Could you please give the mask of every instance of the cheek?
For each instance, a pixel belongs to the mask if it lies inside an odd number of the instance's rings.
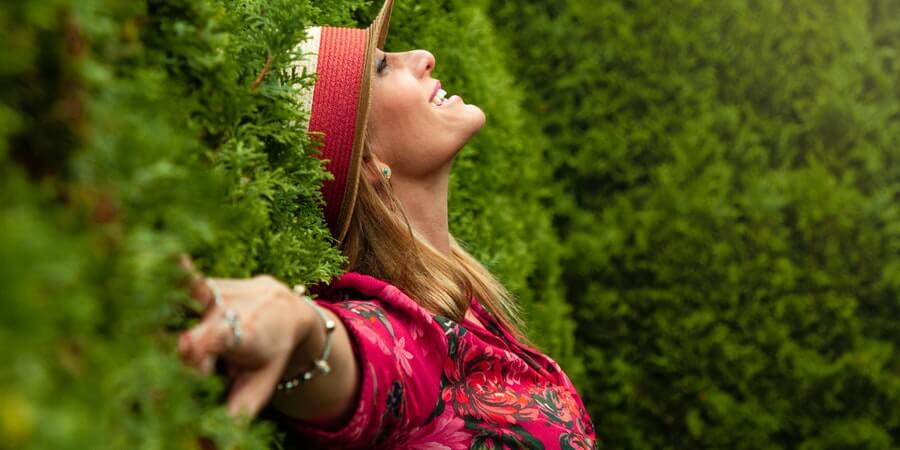
[[[401,115],[408,114],[418,107],[421,107],[423,102],[421,91],[421,86],[417,84],[415,80],[398,74],[390,76],[386,79],[376,81],[374,88],[372,100],[373,107],[384,114],[391,115]]]
[[[416,145],[421,133],[430,127],[428,120],[430,106],[424,103],[418,90],[408,86],[389,85],[385,83],[380,86],[375,86],[378,90],[374,93],[369,113],[369,128],[371,137],[376,138],[382,148],[392,147],[396,149],[401,149]]]
[[[397,125],[406,124],[406,125],[413,124],[420,120],[423,115],[423,105],[419,98],[413,98],[410,96],[399,93],[392,96],[387,100],[380,103],[378,109],[379,113],[389,122]]]

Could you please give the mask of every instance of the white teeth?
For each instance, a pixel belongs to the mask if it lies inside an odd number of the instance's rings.
[[[445,100],[447,93],[444,89],[439,89],[434,96],[431,101],[431,104],[435,106],[440,106]]]

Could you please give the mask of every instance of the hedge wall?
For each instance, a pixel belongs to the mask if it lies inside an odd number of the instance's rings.
[[[327,280],[338,273],[342,257],[332,246],[317,207],[323,173],[304,132],[293,126],[300,118],[292,85],[311,82],[285,70],[308,23],[365,24],[376,7],[357,0],[187,0],[134,2],[118,0],[37,0],[0,5],[0,23],[5,35],[0,50],[0,318],[0,447],[17,449],[196,448],[206,439],[222,448],[266,448],[278,445],[269,425],[233,426],[221,406],[222,382],[198,378],[182,367],[175,355],[174,335],[192,321],[175,258],[188,251],[204,271],[221,276],[244,276],[265,272],[291,283]],[[552,185],[543,186],[542,147],[530,145],[541,133],[526,126],[519,93],[500,52],[489,43],[496,37],[480,7],[436,0],[398,5],[390,47],[429,46],[438,57],[438,73],[448,88],[485,107],[490,125],[460,157],[452,183],[452,230],[520,296],[533,320],[532,336],[577,376],[579,365],[573,351],[573,327],[560,285],[559,248],[545,204],[555,195]]]
[[[578,323],[576,337],[590,377],[585,392],[593,418],[608,449],[900,449],[900,176],[900,3],[888,0],[725,0],[712,2],[632,0],[553,0],[522,3],[492,2],[491,15],[511,45],[513,67],[527,95],[526,109],[536,114],[553,150],[548,153],[568,196],[560,200],[555,225],[565,243],[565,281]]]
[[[900,168],[900,76],[900,5],[890,0],[556,1],[509,2],[427,0],[398,3],[388,49],[429,48],[438,58],[436,74],[445,86],[484,107],[489,124],[459,157],[451,183],[451,229],[520,296],[530,318],[531,336],[561,362],[584,393],[606,448],[888,449],[900,447],[900,320]],[[174,357],[174,335],[191,321],[174,259],[180,252],[192,253],[203,271],[227,277],[269,272],[288,282],[324,281],[338,273],[341,260],[322,225],[316,186],[324,176],[304,133],[291,126],[299,118],[292,84],[310,84],[285,70],[307,23],[365,24],[377,7],[360,0],[146,0],[38,0],[0,5],[0,188],[0,355],[0,448],[198,448],[200,435],[224,448],[277,448],[269,425],[233,426],[223,412],[219,380],[195,378]]]

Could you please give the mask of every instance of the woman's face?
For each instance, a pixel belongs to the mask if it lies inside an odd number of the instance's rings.
[[[387,53],[377,49],[368,124],[368,144],[382,162],[390,167],[394,176],[421,178],[449,169],[456,152],[484,125],[485,115],[477,106],[465,104],[462,98],[452,93],[452,86],[444,87],[431,75],[435,65],[434,55],[426,51],[420,50],[398,53]],[[447,90],[446,99],[441,103],[439,89]]]

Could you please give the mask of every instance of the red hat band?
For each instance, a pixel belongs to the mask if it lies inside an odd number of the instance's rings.
[[[325,202],[325,218],[332,233],[339,241],[343,236],[353,206],[358,180],[359,161],[364,130],[365,111],[360,111],[361,94],[369,89],[363,89],[366,62],[367,30],[361,29],[330,27],[316,27],[308,30],[310,38],[300,45],[304,54],[313,53],[317,55],[301,63],[308,72],[316,72],[317,78],[312,92],[303,91],[303,96],[311,96],[302,100],[311,112],[308,127],[310,133],[323,133],[323,139],[319,155],[321,159],[327,160],[326,167],[335,179],[325,181],[321,189]]]
[[[325,202],[325,218],[332,234],[340,243],[347,232],[355,205],[372,83],[376,47],[384,46],[393,5],[393,0],[385,0],[378,14],[370,27],[363,29],[331,27],[316,27],[308,29],[309,38],[298,46],[302,59],[294,63],[307,74],[315,73],[317,77],[313,89],[299,89],[302,107],[310,113],[308,126],[309,132],[323,135],[319,157],[327,161],[326,168],[333,176],[333,180],[325,181],[321,189]]]

